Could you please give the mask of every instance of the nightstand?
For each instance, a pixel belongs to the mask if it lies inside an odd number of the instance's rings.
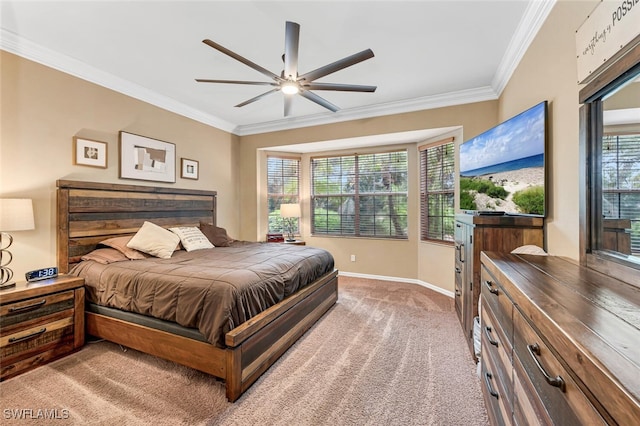
[[[0,291],[0,357],[1,371],[0,380],[4,380],[66,355],[82,347],[85,339],[84,326],[84,303],[85,299],[84,278],[65,275],[54,278],[29,283],[25,282],[17,283],[15,287]]]
[[[286,244],[297,245],[302,245],[302,246],[306,245],[306,242],[301,240],[287,241],[285,239],[284,243]]]

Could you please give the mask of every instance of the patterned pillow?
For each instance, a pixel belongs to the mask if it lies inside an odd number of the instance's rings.
[[[168,229],[180,238],[180,241],[187,252],[202,249],[213,248],[214,246],[200,230],[196,227],[175,227]]]

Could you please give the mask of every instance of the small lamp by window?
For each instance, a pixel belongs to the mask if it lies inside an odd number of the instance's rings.
[[[301,211],[300,204],[280,204],[280,216],[284,219],[286,227],[287,233],[287,241],[290,242],[295,241],[294,234],[294,219],[301,217]]]
[[[30,230],[35,229],[32,201],[31,199],[0,199],[0,289],[14,286],[15,282],[11,281],[13,277],[13,272],[8,266],[12,260],[12,255],[8,248],[13,244],[13,237],[7,232]]]

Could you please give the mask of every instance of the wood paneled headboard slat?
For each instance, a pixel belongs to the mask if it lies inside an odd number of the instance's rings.
[[[196,226],[201,222],[216,223],[216,191],[194,190],[174,188],[114,184],[63,180],[57,180],[58,227],[57,244],[58,266],[61,273],[68,272],[70,264],[78,262],[81,256],[95,249],[100,241],[112,237],[134,234],[146,220],[164,227],[183,226]]]

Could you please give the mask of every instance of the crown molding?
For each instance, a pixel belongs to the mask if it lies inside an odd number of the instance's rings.
[[[377,104],[364,107],[340,110],[334,113],[325,113],[301,117],[295,117],[291,119],[237,126],[234,133],[241,136],[277,131],[356,120],[360,119],[418,111],[497,99],[497,94],[490,86],[416,98],[400,101]]]
[[[513,37],[510,42],[492,81],[492,86],[499,97],[501,95],[516,68],[551,11],[557,0],[530,1]]]
[[[70,57],[32,42],[4,29],[0,29],[0,48],[6,51],[65,73],[129,96],[167,110],[177,114],[232,133],[236,125],[191,107],[126,80],[118,77]]]

